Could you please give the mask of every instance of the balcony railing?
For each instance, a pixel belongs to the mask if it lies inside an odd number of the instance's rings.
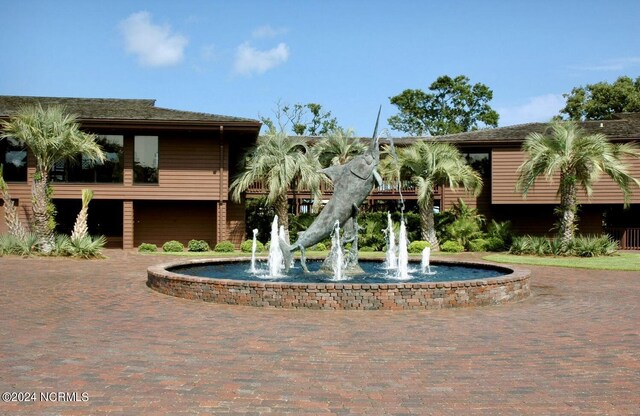
[[[385,184],[379,187],[375,187],[371,194],[371,198],[387,198],[397,196],[399,197],[401,192],[403,197],[411,199],[416,197],[416,186],[410,181],[403,181],[401,184],[401,189],[399,190],[397,185]],[[268,189],[263,182],[255,182],[246,191],[248,197],[256,197],[265,195],[268,193]],[[330,184],[321,186],[322,195],[329,197],[333,192],[333,186]],[[298,197],[310,196],[310,192],[307,190],[295,190],[295,196]],[[440,187],[437,187],[434,192],[435,195],[440,195],[441,191]],[[289,190],[289,197],[293,197],[294,193],[293,191]]]
[[[619,242],[621,249],[632,250],[640,250],[640,228],[607,228],[606,231],[613,239]]]

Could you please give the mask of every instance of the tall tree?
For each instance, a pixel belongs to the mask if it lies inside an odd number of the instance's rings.
[[[309,190],[316,200],[320,200],[320,184],[328,179],[319,171],[321,167],[316,156],[301,138],[287,135],[284,131],[269,131],[268,133],[258,138],[257,145],[246,154],[243,170],[233,181],[230,187],[231,196],[234,201],[240,202],[243,194],[254,182],[262,182],[268,191],[266,202],[273,205],[281,225],[288,231],[288,199],[287,194],[289,189],[304,189]]]
[[[0,138],[12,137],[22,144],[28,147],[36,162],[36,167],[32,187],[32,206],[34,221],[34,230],[38,237],[40,249],[46,253],[50,252],[53,246],[55,223],[52,210],[51,193],[49,187],[49,173],[56,162],[67,159],[74,159],[79,156],[94,162],[104,162],[104,155],[102,150],[95,140],[95,136],[81,131],[75,115],[68,114],[63,107],[57,106],[43,107],[39,104],[21,108],[16,115],[7,121],[2,121],[0,126],[3,131]]]
[[[400,113],[389,118],[388,122],[393,129],[417,136],[436,136],[464,132],[478,129],[483,126],[497,127],[499,116],[488,104],[494,96],[492,90],[482,83],[470,84],[468,77],[460,75],[454,78],[447,76],[441,76],[429,86],[429,92],[425,92],[419,89],[406,89],[400,94],[390,98],[390,102],[399,108]]]
[[[439,242],[435,232],[434,217],[434,191],[437,186],[448,186],[452,188],[462,187],[465,192],[472,192],[477,196],[480,192],[482,185],[482,180],[478,173],[474,171],[457,148],[449,143],[419,140],[407,147],[396,150],[398,156],[394,156],[390,148],[385,148],[385,156],[381,164],[381,170],[386,179],[391,181],[410,180],[417,186],[417,199],[420,217],[421,231],[421,238],[430,242],[433,250],[439,250]]]
[[[337,119],[331,116],[331,111],[324,111],[321,105],[316,103],[301,104],[297,103],[291,106],[283,103],[279,101],[276,105],[274,112],[275,120],[269,117],[260,117],[261,120],[270,131],[288,131],[289,129],[296,135],[321,136],[338,127]]]
[[[621,76],[613,83],[601,82],[587,85],[586,87],[577,87],[572,89],[571,93],[562,95],[566,98],[566,105],[559,113],[564,114],[571,120],[579,121],[584,120],[591,120],[610,119],[614,113],[631,112],[640,112],[640,76],[634,80],[627,76]]]
[[[585,135],[575,122],[566,122],[556,121],[551,123],[547,134],[531,133],[525,139],[522,148],[527,155],[527,160],[518,168],[519,176],[516,187],[526,197],[538,177],[543,176],[550,182],[559,173],[559,185],[557,193],[560,199],[558,230],[562,244],[567,244],[574,239],[576,228],[577,194],[578,188],[582,188],[589,197],[592,193],[594,184],[603,173],[611,177],[623,192],[625,207],[629,204],[630,197],[633,184],[640,186],[640,181],[629,175],[627,166],[622,159],[628,157],[640,158],[640,148],[632,143],[612,144],[603,133]]]
[[[354,137],[354,132],[350,129],[345,130],[341,128],[335,128],[324,135],[323,139],[313,146],[313,150],[318,156],[321,167],[328,167],[334,165],[340,165],[346,163],[354,157],[362,154],[366,151],[367,147],[362,141]]]

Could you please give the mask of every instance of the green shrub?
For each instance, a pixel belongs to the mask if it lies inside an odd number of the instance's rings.
[[[451,240],[444,242],[440,247],[441,251],[446,252],[451,252],[455,253],[464,251],[464,247],[459,243],[456,241]]]
[[[103,258],[101,250],[106,243],[106,238],[103,236],[94,237],[94,236],[87,235],[85,236],[74,240],[70,240],[72,247],[72,255],[75,257],[79,257],[87,259],[94,258]]]
[[[39,237],[34,233],[27,233],[26,238],[21,240],[22,239],[13,239],[12,254],[23,256],[28,256],[37,253],[39,249],[38,246]]]
[[[480,227],[480,223],[474,218],[459,218],[454,221],[445,227],[445,234],[447,239],[457,241],[462,246],[469,249],[469,242],[483,237],[483,233]]]
[[[8,234],[4,234],[0,235],[0,255],[11,254],[13,254],[15,247],[17,243],[15,238],[12,235]]]
[[[571,248],[572,254],[582,257],[591,257],[609,255],[613,254],[618,248],[618,243],[610,238],[607,234],[600,236],[582,236],[575,238]]]
[[[71,240],[69,236],[62,234],[56,234],[54,239],[54,243],[53,248],[50,254],[53,256],[68,256],[73,255],[73,251],[74,247]]]
[[[489,244],[488,240],[482,238],[478,238],[473,240],[469,241],[468,246],[469,251],[476,252],[482,252],[487,251],[487,248]]]
[[[576,237],[570,244],[563,244],[559,238],[548,239],[543,237],[531,236],[523,236],[514,238],[513,242],[509,251],[512,254],[522,255],[523,254],[542,256],[548,255],[563,256],[572,256],[589,257],[607,255],[613,254],[618,248],[618,243],[605,235],[603,236],[584,236]]]
[[[138,249],[139,252],[157,252],[158,249],[156,245],[155,244],[147,243],[141,243]]]
[[[487,227],[487,232],[489,239],[494,238],[499,238],[503,243],[503,247],[499,250],[503,250],[508,248],[513,240],[512,226],[510,221],[497,222],[493,219]],[[498,251],[497,249],[492,251]]]
[[[184,250],[184,246],[181,242],[174,240],[170,240],[172,241],[168,241],[163,244],[162,248],[164,252],[181,252]]]
[[[420,253],[427,247],[431,248],[431,244],[427,241],[422,240],[418,240],[416,241],[412,241],[408,246],[408,252],[413,254]]]
[[[505,242],[499,237],[495,236],[490,236],[487,240],[486,251],[496,252],[500,251],[504,251],[507,249],[506,246]]]
[[[216,244],[216,245],[214,249],[215,252],[234,252],[235,248],[234,244],[232,242],[228,241],[221,241]]]
[[[324,243],[320,242],[310,248],[311,251],[325,251],[327,250],[327,246]]]
[[[362,247],[360,247],[359,250],[361,252],[373,252],[377,251],[374,247],[366,246]]]
[[[269,240],[268,242],[264,244],[264,251],[268,252],[270,250],[270,246],[271,242]]]
[[[246,240],[241,244],[240,249],[241,251],[246,253],[250,253],[252,252],[253,242],[252,240]],[[264,251],[264,246],[260,241],[256,241],[256,252],[259,253]]]
[[[210,250],[209,244],[206,241],[202,240],[193,240],[195,239],[188,241],[188,251],[191,252],[206,252]]]

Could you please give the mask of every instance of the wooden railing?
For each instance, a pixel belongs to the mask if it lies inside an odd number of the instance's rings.
[[[401,192],[403,197],[414,198],[416,197],[416,186],[410,181],[403,181],[401,184],[401,189],[399,190],[397,185],[385,184],[379,187],[376,187],[371,194],[371,198],[381,197],[384,198],[388,198],[392,196],[399,196]],[[248,197],[255,197],[265,195],[269,192],[263,182],[255,182],[246,191]],[[331,184],[321,186],[322,195],[329,197],[333,192],[333,188]],[[297,190],[295,193],[297,197],[302,197],[311,193],[307,190]],[[441,191],[440,187],[437,187],[434,192],[435,195],[440,195]],[[292,197],[294,193],[289,189],[289,196]]]
[[[640,250],[640,228],[607,228],[606,233],[610,235],[613,239],[619,242],[621,249],[632,250]]]

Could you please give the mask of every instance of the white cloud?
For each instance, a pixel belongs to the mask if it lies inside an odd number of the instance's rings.
[[[255,29],[252,33],[252,37],[257,39],[262,38],[272,38],[279,35],[287,33],[287,29],[283,28],[274,28],[269,25],[265,25]]]
[[[234,67],[234,72],[241,75],[250,75],[254,73],[261,74],[287,61],[290,53],[289,48],[285,43],[279,43],[277,47],[264,51],[259,50],[253,47],[246,41],[237,48]]]
[[[500,126],[504,126],[534,122],[547,122],[561,110],[566,104],[565,100],[561,94],[549,94],[530,98],[525,104],[511,107],[497,108],[496,111],[500,114],[500,118],[499,122]]]
[[[124,37],[127,52],[137,55],[140,65],[152,67],[169,66],[178,64],[183,60],[184,50],[188,43],[188,39],[184,36],[176,33],[172,33],[170,26],[166,25],[156,25],[151,22],[151,16],[147,11],[142,11],[131,15],[120,23],[120,29]]]

